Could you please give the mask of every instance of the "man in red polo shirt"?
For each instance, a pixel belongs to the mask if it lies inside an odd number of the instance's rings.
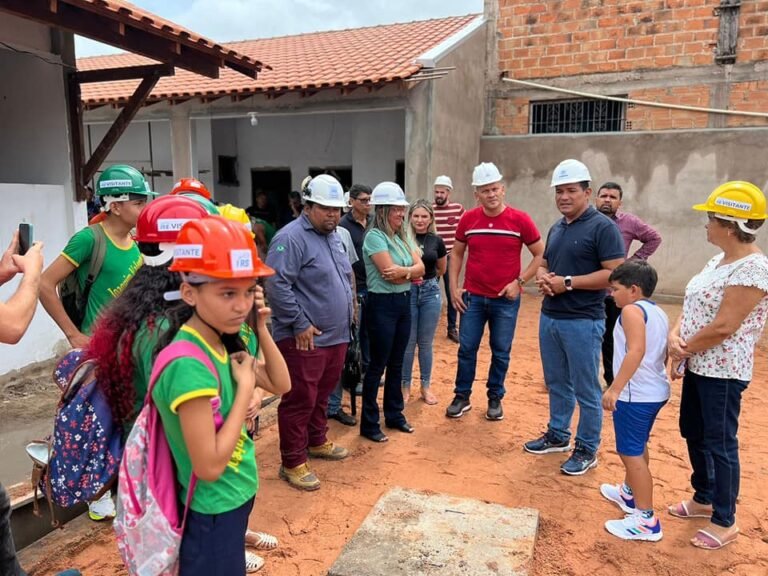
[[[445,412],[448,417],[458,418],[471,408],[470,397],[476,370],[477,352],[483,335],[485,324],[488,323],[492,358],[487,381],[488,408],[486,414],[487,420],[500,420],[504,417],[501,402],[505,392],[504,386],[520,302],[521,287],[533,278],[542,261],[544,245],[538,230],[529,215],[504,204],[505,188],[502,175],[493,163],[482,163],[474,169],[472,183],[479,206],[466,212],[459,222],[449,270],[449,279],[454,307],[461,313],[458,362],[453,401]],[[534,258],[521,273],[521,253],[524,245]],[[459,291],[458,280],[466,251],[467,260],[463,290]]]

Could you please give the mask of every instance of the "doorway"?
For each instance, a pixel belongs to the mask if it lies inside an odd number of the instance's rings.
[[[253,216],[263,219],[276,227],[282,224],[286,212],[290,213],[288,198],[292,182],[290,168],[251,168],[252,194],[252,207],[250,211]]]

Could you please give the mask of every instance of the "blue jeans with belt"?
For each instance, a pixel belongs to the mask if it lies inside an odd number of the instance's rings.
[[[377,399],[380,380],[386,368],[386,374],[383,395],[383,408],[385,423],[390,426],[399,426],[407,421],[402,413],[404,407],[401,386],[403,360],[410,333],[410,291],[397,293],[379,293],[369,292],[368,297],[368,324],[370,343],[370,363],[363,382],[363,403],[360,424],[360,432],[364,435],[371,435],[381,432]]]
[[[570,441],[570,425],[577,401],[580,412],[575,444],[594,454],[599,446],[603,420],[602,389],[599,382],[599,364],[605,321],[601,319],[578,318],[556,319],[542,313],[540,317],[539,334],[539,344],[545,381],[548,389],[550,409],[549,431],[560,441]]]
[[[422,390],[429,388],[431,379],[434,337],[441,312],[441,296],[438,278],[433,278],[424,281],[419,285],[413,285],[411,289],[410,307],[411,315],[411,326],[410,335],[403,362],[402,381],[402,388],[410,389],[416,348],[418,345],[418,356],[421,386]]]
[[[713,524],[727,528],[735,524],[735,512],[740,482],[740,466],[737,434],[742,392],[746,389],[748,382],[734,379],[716,378],[699,375],[687,370],[683,380],[679,422],[681,434],[687,443],[690,461],[693,469],[691,483],[694,490],[693,501],[706,505],[711,504],[713,509],[711,520]]]
[[[513,300],[503,297],[491,298],[465,292],[462,297],[467,310],[461,314],[459,329],[459,339],[458,364],[454,392],[458,396],[469,399],[476,372],[477,355],[486,322],[489,328],[489,336],[492,358],[487,381],[487,399],[502,399],[505,393],[504,383],[508,369],[511,349],[520,303],[520,298]]]

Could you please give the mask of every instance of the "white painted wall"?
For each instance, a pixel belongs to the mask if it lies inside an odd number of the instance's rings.
[[[14,198],[13,202],[3,201],[3,209],[0,218],[0,243],[4,251],[19,223],[23,221],[33,224],[35,238],[44,242],[45,266],[49,265],[58,255],[71,235],[70,228],[64,223],[76,213],[79,228],[85,225],[86,216],[84,203],[79,204],[71,201],[69,189],[62,186],[46,185],[0,184],[0,198]],[[31,363],[48,359],[64,349],[66,342],[63,334],[39,304],[28,331],[16,346],[0,344],[0,376]],[[5,301],[14,293],[20,281],[18,277],[0,287],[0,300]]]
[[[337,113],[285,116],[261,116],[257,127],[252,127],[248,119],[231,119],[213,120],[211,124],[214,171],[218,168],[217,155],[237,156],[239,187],[215,185],[216,199],[248,207],[251,203],[251,168],[291,168],[292,189],[299,189],[302,180],[308,173],[309,167],[338,166],[353,166],[353,181],[373,185],[384,180],[394,180],[397,160],[404,160],[405,138],[404,111],[389,111]]]
[[[148,173],[152,170],[162,170],[171,173],[173,167],[170,135],[170,121],[134,121],[126,129],[100,168],[119,163],[132,165],[138,169]],[[195,135],[198,174],[194,175],[210,188],[213,184],[211,128],[211,120],[191,120],[191,126]],[[86,155],[97,146],[111,125],[104,123],[85,125]],[[162,194],[169,193],[174,183],[174,177],[170,176],[155,176],[154,182],[150,181],[156,191]],[[151,131],[152,153],[150,158],[150,133]]]

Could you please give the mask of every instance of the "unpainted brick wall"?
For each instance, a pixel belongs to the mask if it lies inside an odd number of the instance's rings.
[[[550,0],[534,2],[515,0],[499,0],[499,11],[497,23],[498,49],[498,68],[512,78],[545,81],[550,78],[617,72],[717,66],[713,57],[718,36],[719,18],[713,13],[720,0]],[[736,64],[768,61],[768,0],[742,0],[739,19],[739,35]],[[707,127],[710,118],[705,114],[641,107],[626,111],[631,130],[652,130]],[[702,84],[664,89],[630,91],[628,97],[667,103],[708,107],[712,106],[710,87]],[[496,101],[495,126],[498,134],[522,134],[528,132],[528,100],[513,97]],[[729,87],[729,108],[752,111],[768,112],[768,85],[756,78],[754,82],[733,83]],[[729,117],[728,126],[768,126],[763,118]],[[627,93],[618,86],[615,93]]]

